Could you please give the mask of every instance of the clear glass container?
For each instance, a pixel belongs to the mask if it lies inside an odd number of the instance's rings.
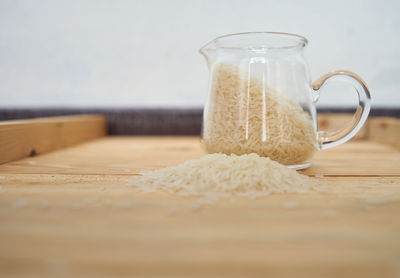
[[[217,38],[200,49],[200,53],[204,55],[208,63],[210,74],[208,96],[203,116],[202,143],[209,153],[241,154],[256,153],[261,156],[268,157],[292,168],[299,169],[308,167],[316,150],[330,148],[345,142],[355,135],[367,118],[370,108],[370,95],[367,87],[362,79],[353,73],[341,70],[326,74],[312,84],[309,68],[303,54],[304,48],[307,44],[307,38],[294,34],[267,32],[254,32],[227,35]],[[359,97],[359,105],[353,118],[349,125],[338,131],[330,133],[318,130],[315,106],[319,98],[320,90],[327,79],[331,81],[339,79],[351,83]]]

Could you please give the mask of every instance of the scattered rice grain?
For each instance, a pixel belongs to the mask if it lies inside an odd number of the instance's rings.
[[[332,218],[334,218],[338,216],[339,215],[338,211],[330,209],[328,210],[326,210],[322,211],[322,214],[327,217]]]
[[[85,202],[85,203],[90,204],[92,204],[98,201],[98,198],[94,197],[90,197],[86,199]]]
[[[197,212],[201,211],[204,207],[201,203],[196,203],[192,205],[192,210],[193,212]]]
[[[81,202],[76,202],[72,203],[72,208],[75,209],[80,209],[84,208],[85,204]]]
[[[168,215],[173,215],[177,214],[178,210],[177,208],[169,208],[168,211]]]
[[[117,206],[123,208],[128,208],[133,206],[133,203],[129,201],[121,201],[117,203]]]
[[[363,208],[363,210],[369,212],[373,211],[373,207],[369,205],[365,205]]]
[[[391,191],[384,191],[383,194],[384,196],[388,196],[393,195],[393,192]]]
[[[389,201],[385,199],[370,199],[366,200],[366,203],[373,205],[380,205],[387,204]]]
[[[27,206],[27,202],[24,200],[16,200],[18,201],[14,201],[11,206],[13,207],[11,208],[21,208]]]
[[[285,202],[282,204],[283,208],[285,208],[289,209],[298,207],[298,203],[296,202]]]
[[[372,181],[368,181],[367,184],[372,185],[378,185],[379,183],[380,182]]]
[[[50,202],[48,201],[44,201],[41,203],[41,207],[44,208],[49,208],[50,206]]]

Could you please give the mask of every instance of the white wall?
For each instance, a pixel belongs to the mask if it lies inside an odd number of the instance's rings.
[[[360,74],[371,88],[374,106],[400,106],[400,1],[360,1],[342,0],[330,1],[312,0],[308,1],[270,0],[257,1],[219,0],[200,1],[168,0],[105,1],[101,0],[64,0],[32,1],[0,0],[0,107],[30,107],[59,106],[101,107],[108,106],[135,107],[153,106],[172,107],[187,107],[202,106],[206,96],[207,69],[205,61],[198,53],[199,47],[217,36],[228,33],[248,31],[282,31],[302,34],[310,40],[307,55],[314,79],[326,72],[335,69],[348,69]],[[321,100],[321,106],[334,106],[349,105],[355,102],[355,98],[339,92],[324,95]]]

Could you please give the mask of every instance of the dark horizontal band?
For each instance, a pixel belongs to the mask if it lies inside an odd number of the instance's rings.
[[[179,108],[172,108],[146,109],[142,108],[122,109],[88,109],[66,108],[39,108],[33,109],[19,108],[15,109],[9,108],[0,108],[0,120],[6,120],[23,119],[43,117],[68,115],[77,114],[101,114],[105,115],[108,125],[108,131],[110,135],[197,135],[201,133],[202,115],[202,108],[185,109]],[[400,118],[400,108],[376,108],[371,110],[370,116],[382,116]],[[355,109],[331,108],[319,108],[318,113],[353,113]]]

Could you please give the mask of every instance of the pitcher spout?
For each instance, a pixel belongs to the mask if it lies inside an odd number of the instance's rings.
[[[203,55],[206,60],[208,64],[209,67],[215,59],[216,53],[216,47],[214,41],[211,41],[199,49],[199,53]]]

